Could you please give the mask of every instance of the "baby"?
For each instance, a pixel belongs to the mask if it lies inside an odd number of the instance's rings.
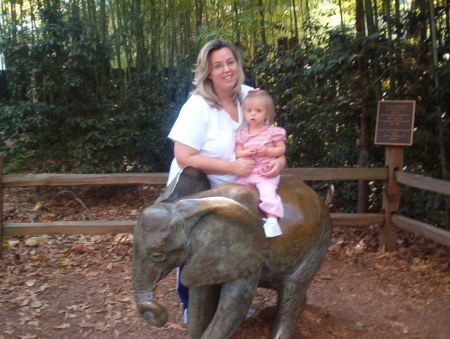
[[[248,124],[248,126],[238,131],[236,139],[236,157],[251,157],[256,161],[256,165],[251,175],[247,177],[239,177],[236,182],[242,184],[252,184],[256,185],[260,195],[261,202],[259,208],[267,214],[267,219],[263,227],[265,232],[266,237],[274,237],[282,234],[278,219],[284,216],[284,210],[280,196],[276,193],[280,176],[269,178],[264,176],[269,164],[272,159],[283,155],[286,149],[285,143],[286,131],[282,128],[271,125],[274,115],[274,106],[272,98],[266,91],[258,89],[250,91],[244,101],[243,108],[245,118]]]

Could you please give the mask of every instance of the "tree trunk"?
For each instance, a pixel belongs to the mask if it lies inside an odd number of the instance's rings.
[[[362,54],[357,60],[358,72],[361,80],[357,86],[357,99],[360,103],[360,147],[358,161],[358,167],[363,167],[367,166],[367,161],[369,152],[370,136],[370,122],[368,108],[368,100],[364,92],[368,90],[368,77],[369,75],[365,59]],[[368,202],[369,192],[368,181],[359,180],[358,185],[358,198],[357,209],[358,213],[363,213],[368,211],[369,201]],[[361,39],[365,36],[364,21],[364,9],[363,0],[356,0],[356,28],[358,37]],[[362,43],[360,43],[359,52],[361,52],[363,48]]]
[[[235,40],[236,45],[239,46],[241,45],[241,37],[239,21],[239,0],[235,0],[234,3],[234,17],[235,15],[234,24],[234,31],[236,35]]]
[[[295,28],[294,26],[295,37],[296,37],[298,41],[299,39],[298,23],[297,16],[296,5],[295,0],[292,0],[292,5],[293,13],[291,15],[293,14],[294,24]]]
[[[262,44],[265,45],[267,44],[265,28],[265,20],[264,9],[263,0],[259,0],[258,3],[259,21],[260,22],[261,36]]]
[[[446,138],[444,130],[445,120],[444,122],[445,117],[442,116],[442,107],[438,104],[436,108],[436,116],[438,120],[439,144],[439,149],[441,169],[441,175],[443,180],[447,180],[447,154],[446,147],[449,144],[445,141],[449,138]],[[430,30],[431,34],[432,50],[432,54],[433,64],[436,69],[438,66],[438,52],[437,41],[436,26],[434,9],[434,5],[432,0],[428,0],[429,10]],[[443,197],[445,213],[444,222],[446,229],[450,229],[449,197],[447,196]],[[434,83],[436,88],[440,87],[439,79],[435,74],[434,79]]]

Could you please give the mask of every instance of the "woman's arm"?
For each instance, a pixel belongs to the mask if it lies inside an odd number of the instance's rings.
[[[187,166],[191,166],[199,169],[209,174],[235,174],[239,176],[247,176],[251,174],[255,164],[254,160],[247,158],[240,158],[234,161],[227,161],[202,155],[195,149],[179,142],[175,141],[174,146],[174,152],[178,165],[182,168]]]

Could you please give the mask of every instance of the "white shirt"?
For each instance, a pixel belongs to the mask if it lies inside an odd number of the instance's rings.
[[[237,131],[245,125],[241,104],[238,102],[238,122],[234,121],[226,111],[221,108],[216,108],[209,105],[202,96],[193,94],[183,106],[177,119],[169,135],[169,139],[182,143],[200,152],[198,154],[229,161],[233,161],[236,159],[235,154],[236,137]],[[233,174],[207,174],[212,187],[225,182],[234,182],[238,177]],[[170,169],[168,182],[169,184],[181,169],[174,158]],[[241,85],[242,96],[245,98],[251,87],[245,85]]]

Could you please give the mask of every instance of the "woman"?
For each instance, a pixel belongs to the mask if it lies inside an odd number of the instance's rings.
[[[196,88],[182,108],[169,136],[174,142],[174,152],[175,158],[172,163],[169,175],[169,184],[180,170],[186,166],[191,166],[199,169],[206,173],[213,187],[225,182],[234,182],[238,176],[245,177],[251,174],[256,161],[245,157],[236,159],[235,152],[235,142],[237,131],[244,126],[245,122],[243,118],[242,107],[243,99],[252,88],[243,84],[245,78],[239,52],[229,41],[217,39],[206,43],[202,48],[197,59],[194,82]],[[277,176],[285,165],[285,156],[271,160],[268,171],[263,175],[269,177]],[[186,317],[188,298],[188,289],[180,284],[178,279],[178,292],[184,305],[184,321],[187,322]]]
[[[248,158],[236,159],[234,151],[236,133],[245,123],[242,112],[242,102],[251,87],[243,85],[245,78],[239,52],[229,41],[217,39],[206,43],[201,50],[197,59],[194,83],[197,87],[182,108],[169,136],[174,142],[174,152],[175,158],[172,163],[169,175],[169,183],[182,168],[189,165],[206,172],[213,188],[222,182],[234,182],[238,176],[246,176],[250,175],[255,165],[254,161]],[[286,163],[284,156],[271,161],[270,170],[264,175],[270,177],[277,176]]]

